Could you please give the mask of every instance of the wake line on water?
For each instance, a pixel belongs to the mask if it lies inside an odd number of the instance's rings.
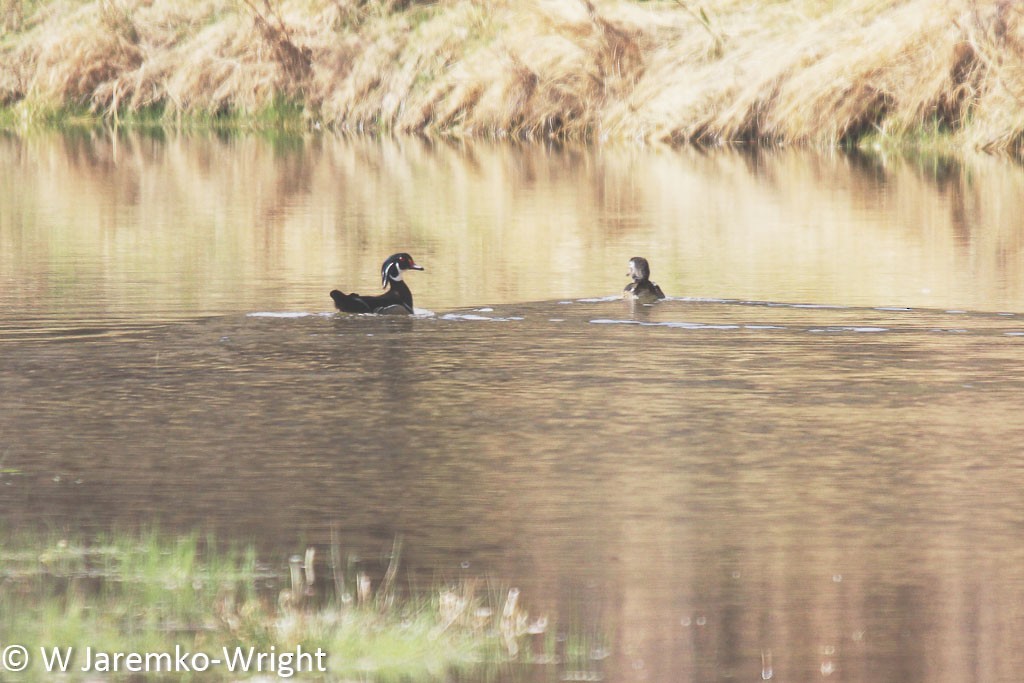
[[[259,318],[298,319],[310,317],[330,318],[340,315],[337,311],[314,312],[286,311],[277,312],[273,311],[259,311],[247,313],[245,317]],[[385,317],[405,317],[404,312],[402,316],[390,315],[385,315],[370,313],[345,313],[344,317],[368,317],[372,318]],[[424,309],[416,308],[411,317],[435,317],[434,312]]]
[[[992,312],[919,308],[900,306],[857,306],[827,303],[783,302],[701,297],[668,297],[660,301],[643,304],[635,303],[635,309],[672,315],[671,311],[682,312],[672,305],[690,304],[692,311],[705,310],[703,305],[711,305],[816,311],[841,311],[848,318],[859,311],[887,314],[888,320],[845,320],[841,321],[809,320],[804,324],[774,324],[770,322],[696,322],[684,320],[652,320],[613,316],[583,317],[580,322],[601,325],[628,325],[686,330],[735,331],[782,331],[823,335],[838,334],[877,334],[900,333],[965,334],[977,333],[1024,338],[1024,332],[1019,329],[970,329],[958,324],[947,325],[940,322],[914,318],[909,326],[898,320],[905,314],[965,317],[1011,319],[1021,315],[1013,312]],[[412,318],[454,322],[515,322],[539,317],[550,322],[565,322],[565,317],[552,317],[550,306],[589,305],[591,310],[580,311],[592,315],[600,312],[592,309],[595,304],[609,304],[623,301],[620,295],[525,303],[521,310],[503,312],[487,306],[442,313],[417,308]],[[259,311],[246,314],[250,318],[285,319],[319,318],[374,319],[381,316],[369,314],[340,314],[336,312],[280,311]],[[544,310],[533,310],[534,306],[543,306]]]

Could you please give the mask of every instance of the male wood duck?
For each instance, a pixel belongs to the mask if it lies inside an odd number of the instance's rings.
[[[630,271],[626,274],[634,280],[624,288],[624,297],[628,299],[647,300],[654,300],[666,298],[664,294],[658,285],[650,281],[650,268],[646,259],[642,257],[632,257],[629,262]]]
[[[382,287],[388,287],[388,291],[378,296],[363,296],[356,293],[346,294],[336,290],[331,291],[330,295],[339,311],[351,313],[413,313],[413,296],[408,286],[403,280],[402,273],[406,270],[425,270],[422,266],[417,265],[408,253],[397,253],[387,258],[381,267]]]

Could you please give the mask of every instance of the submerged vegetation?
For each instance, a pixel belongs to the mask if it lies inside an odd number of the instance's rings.
[[[470,0],[191,0],[0,0],[0,100],[6,128],[61,120],[69,111],[116,124],[139,121],[288,125],[346,131],[398,131],[446,135],[599,140],[614,138],[681,143],[856,144],[866,140],[925,144],[938,134],[958,148],[1023,155],[1024,133],[1024,6],[1005,0],[807,0],[751,3],[740,0],[701,4],[687,0],[529,0],[525,2]]]
[[[100,653],[150,653],[149,672],[177,670],[176,678],[206,669],[205,677],[236,679],[255,674],[288,676],[302,671],[333,680],[434,680],[456,671],[494,671],[505,662],[552,662],[552,642],[543,619],[530,620],[519,603],[517,590],[487,593],[473,580],[422,594],[402,597],[396,582],[397,555],[376,585],[364,572],[346,572],[334,547],[324,560],[312,550],[292,558],[289,569],[261,566],[253,550],[225,550],[194,536],[172,540],[149,534],[104,538],[87,543],[62,540],[45,543],[7,540],[0,545],[0,629],[6,643],[27,647],[30,677],[45,679],[46,665],[57,647],[70,675],[89,679],[113,669],[113,659],[105,662]],[[274,653],[274,662],[265,656],[260,672],[248,653]],[[140,672],[121,657],[119,672]],[[171,653],[171,660],[155,658],[158,653]],[[562,660],[569,664],[568,653],[563,646]],[[91,662],[95,671],[82,672]]]

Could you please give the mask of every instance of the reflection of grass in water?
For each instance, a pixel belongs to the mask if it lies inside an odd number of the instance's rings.
[[[70,311],[64,292],[74,282],[77,304],[102,304],[106,312],[133,316],[256,311],[272,305],[307,311],[331,311],[330,288],[373,288],[382,258],[401,245],[429,268],[412,283],[418,306],[439,311],[452,307],[603,295],[622,288],[623,245],[645,250],[665,291],[671,295],[718,296],[729,294],[782,301],[816,297],[819,302],[903,301],[909,305],[1012,307],[1024,296],[1024,242],[1016,218],[1024,209],[1023,170],[980,155],[958,158],[885,153],[888,143],[879,139],[880,153],[820,157],[791,150],[753,156],[723,151],[709,156],[609,145],[593,156],[570,147],[556,152],[502,144],[438,145],[408,138],[374,140],[205,131],[187,133],[156,128],[100,132],[81,129],[0,139],[0,164],[13,169],[0,182],[0,269],[18,281],[26,303],[56,311]],[[934,296],[916,296],[925,282],[944,282]]]
[[[342,596],[325,599],[315,594],[316,579],[306,567],[317,566],[314,552],[292,560],[290,587],[276,591],[278,576],[259,564],[252,549],[222,549],[193,535],[172,541],[153,533],[139,536],[115,536],[88,543],[61,541],[41,544],[24,540],[9,541],[0,546],[4,580],[0,587],[0,631],[8,641],[25,645],[33,655],[42,647],[74,647],[77,654],[71,670],[80,676],[86,647],[105,652],[174,652],[174,647],[222,658],[222,648],[254,648],[258,652],[324,651],[330,678],[433,679],[461,669],[491,678],[515,658],[520,662],[551,660],[534,652],[532,640],[542,637],[543,622],[531,621],[517,603],[515,590],[495,604],[477,594],[475,581],[407,598],[395,597],[393,566],[374,592],[366,576],[358,573],[347,582],[340,569],[330,571]],[[31,675],[44,677],[41,661],[34,661]],[[219,665],[206,674],[231,675]],[[328,567],[337,567],[333,552]]]

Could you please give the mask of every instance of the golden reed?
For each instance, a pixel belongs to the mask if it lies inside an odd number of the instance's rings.
[[[687,0],[442,0],[435,2],[395,0],[0,0],[0,103],[20,121],[81,110],[117,123],[119,118],[153,111],[164,124],[180,118],[260,115],[286,104],[307,125],[350,131],[396,131],[464,136],[722,143],[817,144],[858,143],[866,138],[912,142],[940,138],[958,148],[1022,155],[1024,135],[1024,7],[1008,0],[799,0],[784,3],[731,0],[701,4]]]

